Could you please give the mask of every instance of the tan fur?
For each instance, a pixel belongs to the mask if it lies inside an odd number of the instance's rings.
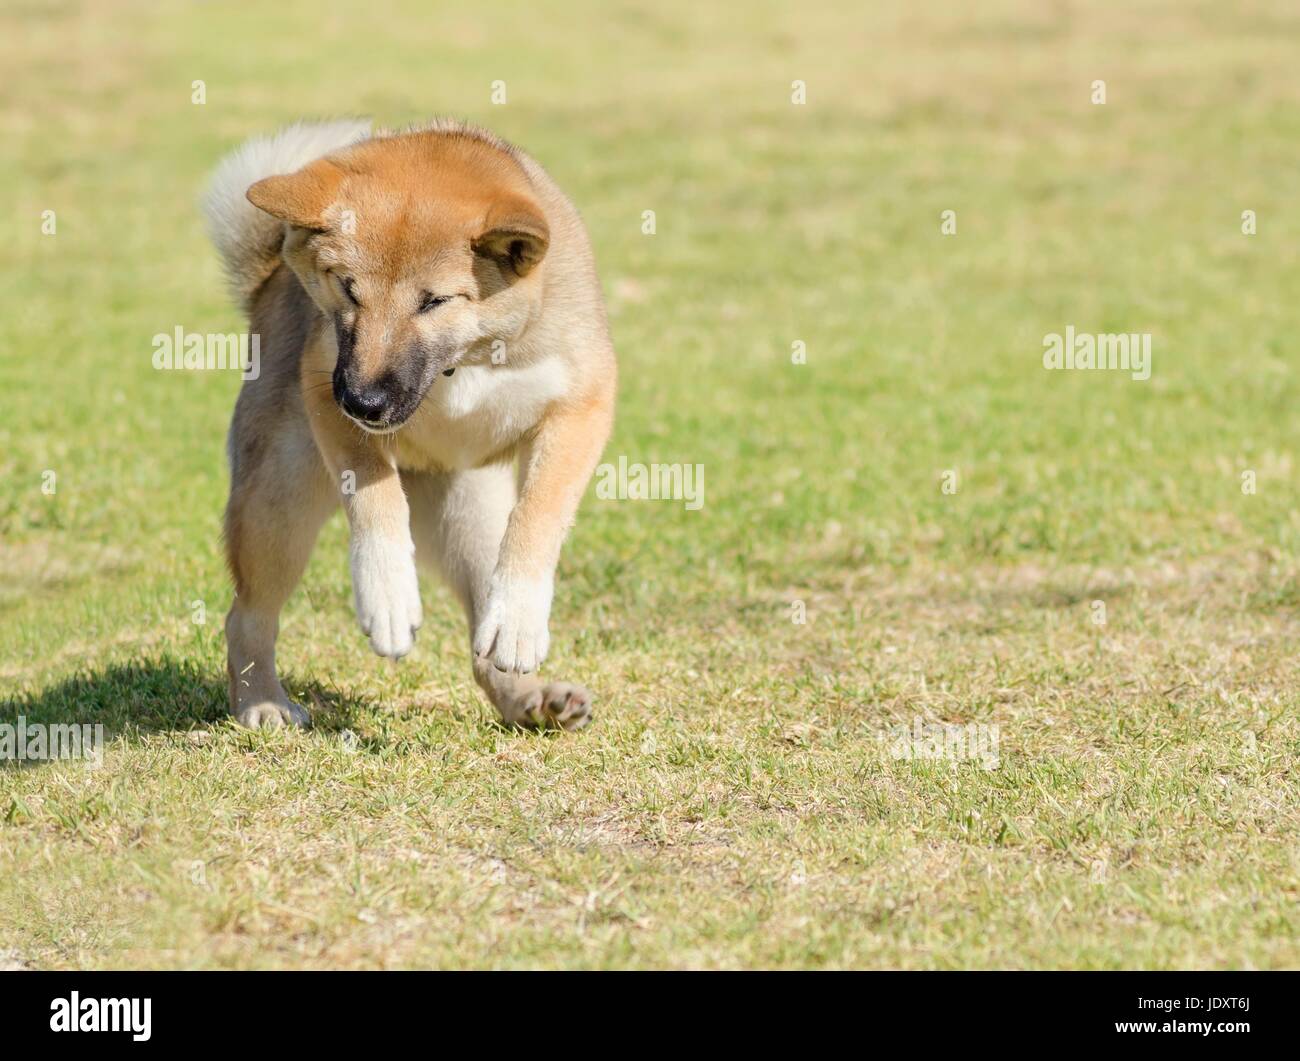
[[[588,239],[574,208],[535,161],[486,132],[440,121],[422,130],[382,134],[309,162],[295,173],[268,175],[248,188],[248,202],[283,222],[280,262],[264,281],[247,276],[253,331],[262,335],[262,376],[244,384],[230,434],[232,485],[226,520],[227,554],[237,593],[227,624],[232,711],[244,725],[304,724],[308,715],[286,697],[275,672],[275,643],[280,609],[302,574],[320,525],[339,506],[348,517],[358,614],[377,651],[395,658],[409,649],[420,614],[413,555],[432,561],[465,605],[476,654],[474,676],[508,723],[579,728],[590,719],[590,693],[570,683],[544,682],[533,673],[546,653],[550,589],[562,542],[611,428],[616,365]],[[264,276],[268,250],[250,257]]]

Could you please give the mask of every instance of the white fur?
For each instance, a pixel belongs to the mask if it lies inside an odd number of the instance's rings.
[[[418,582],[414,558],[414,546],[409,538],[404,542],[372,533],[353,534],[350,550],[351,572],[358,618],[363,631],[370,637],[372,647],[378,655],[396,660],[406,655],[413,646],[415,633],[422,621]]]
[[[525,366],[462,364],[451,377],[437,377],[424,399],[419,417],[421,446],[427,448],[443,467],[458,469],[472,468],[517,439],[537,424],[548,405],[568,393],[569,373],[563,358],[554,355]]]
[[[568,374],[563,360],[557,356],[550,356],[520,369],[509,365],[464,365],[451,377],[446,378],[449,386],[439,388],[432,396],[450,418],[463,418],[473,415],[481,410],[488,415],[501,415],[519,407],[524,407],[525,415],[538,406],[544,406],[567,392]]]
[[[494,666],[501,670],[526,673],[539,669],[549,650],[548,623],[553,594],[553,575],[541,579],[526,579],[504,576],[499,572],[493,575],[485,613],[474,635],[473,650],[478,657],[490,656]]]
[[[211,238],[221,256],[235,300],[244,309],[257,286],[265,277],[265,262],[277,251],[284,224],[253,206],[245,196],[249,187],[264,177],[293,172],[325,155],[369,137],[371,126],[369,119],[348,119],[324,122],[298,122],[272,135],[253,138],[225,157],[214,172],[202,203]]]

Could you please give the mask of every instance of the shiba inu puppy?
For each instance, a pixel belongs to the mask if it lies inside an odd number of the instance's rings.
[[[251,728],[308,723],[307,712],[289,700],[276,674],[278,615],[304,569],[322,523],[341,506],[350,525],[350,566],[358,619],[376,654],[398,660],[410,651],[422,619],[416,558],[436,568],[462,602],[468,616],[475,678],[508,725],[577,730],[591,720],[591,694],[579,685],[537,676],[547,654],[554,573],[562,543],[612,426],[616,365],[589,240],[575,207],[533,159],[484,130],[441,119],[417,130],[373,132],[359,121],[297,125],[237,149],[215,172],[204,208],[236,298],[261,342],[261,375],[243,383],[228,439],[232,487],[225,518],[226,551],[237,594],[226,622],[231,712]]]

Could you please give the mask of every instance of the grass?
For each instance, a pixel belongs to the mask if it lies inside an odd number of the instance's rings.
[[[1292,967],[1299,964],[1300,822],[1295,340],[1300,223],[1287,181],[1300,131],[1293,47],[1300,20],[1282,0],[1061,3],[750,5],[745,17],[693,3],[509,3],[434,11],[428,6],[104,4],[12,4],[0,17],[0,181],[9,191],[0,347],[0,712],[35,722],[103,723],[105,762],[0,765],[0,962],[26,967]],[[395,123],[444,112],[485,123],[540,157],[585,212],[597,250],[623,369],[618,422],[607,458],[704,464],[706,505],[586,501],[562,562],[549,671],[585,680],[599,696],[596,724],[573,739],[501,731],[471,682],[461,617],[432,584],[416,653],[396,668],[372,657],[352,618],[343,526],[332,522],[285,617],[280,654],[290,690],[315,706],[316,728],[301,734],[249,734],[226,722],[221,621],[230,593],[217,539],[226,483],[222,446],[237,379],[151,369],[154,333],[237,329],[193,203],[206,173],[229,146],[299,116],[352,112]],[[1066,329],[1151,333],[1153,377],[1043,370],[1042,336]],[[997,726],[999,764],[894,759],[896,728],[916,723]],[[792,79],[807,81],[807,105],[790,104]]]

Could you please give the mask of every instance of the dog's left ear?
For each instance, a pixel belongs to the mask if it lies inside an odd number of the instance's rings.
[[[326,227],[324,212],[335,202],[344,173],[327,159],[320,159],[293,173],[271,176],[258,181],[248,188],[245,196],[253,205],[277,218],[303,228],[318,229]]]
[[[499,202],[492,207],[485,220],[482,233],[470,242],[475,253],[494,259],[512,269],[516,275],[523,277],[533,270],[544,256],[549,245],[549,227],[540,209],[535,203],[521,197],[513,197]]]

